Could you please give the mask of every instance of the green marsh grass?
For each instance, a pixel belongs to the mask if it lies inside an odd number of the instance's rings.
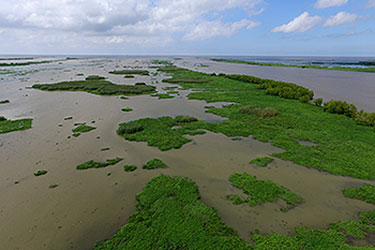
[[[81,164],[76,167],[77,170],[84,170],[94,168],[104,168],[111,165],[114,165],[122,161],[124,159],[118,157],[114,159],[109,159],[105,161],[107,162],[96,162],[92,160],[89,161]]]
[[[125,165],[124,167],[124,171],[128,172],[132,172],[136,170],[137,168],[137,166],[133,165]]]
[[[128,112],[133,111],[133,109],[128,107],[120,109],[124,112]]]
[[[48,171],[46,170],[39,170],[33,174],[35,175],[33,176],[39,176],[47,174]]]
[[[0,104],[6,104],[10,102],[9,100],[0,100]]]
[[[265,167],[270,163],[274,161],[275,160],[269,157],[259,157],[257,158],[256,158],[250,161],[250,163],[255,164],[260,167]]]
[[[154,159],[149,161],[144,165],[142,167],[143,169],[152,170],[152,169],[167,168],[167,165],[159,159]]]
[[[142,75],[149,75],[149,71],[145,70],[117,70],[115,71],[111,71],[108,73],[112,74],[129,75],[135,75],[133,74]]]
[[[343,192],[344,196],[349,198],[358,199],[366,202],[375,205],[375,186],[368,184],[366,184],[362,186],[357,188],[344,189]]]
[[[80,125],[72,130],[72,132],[77,133],[84,133],[97,129],[94,127],[83,124]]]
[[[9,132],[26,130],[31,128],[32,126],[32,119],[26,119],[12,120],[8,120],[4,117],[0,116],[0,134],[9,133]]]

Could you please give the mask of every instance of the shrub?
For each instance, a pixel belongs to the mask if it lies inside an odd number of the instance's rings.
[[[189,123],[198,121],[198,119],[194,117],[190,116],[176,116],[175,119],[176,122],[179,123]]]
[[[9,103],[9,100],[2,100],[1,99],[0,104],[4,104]]]
[[[0,116],[0,123],[2,121],[6,121],[8,119],[4,118],[6,117]]]
[[[371,126],[375,126],[375,113],[367,113],[362,110],[358,112],[357,112],[355,120],[358,124],[363,125]]]
[[[119,129],[118,127],[117,133],[121,135],[126,134],[131,134],[142,131],[144,129],[142,125],[137,123],[123,123],[125,124],[120,124]]]
[[[325,102],[323,106],[324,111],[331,113],[338,114],[342,114],[347,116],[351,118],[355,118],[357,113],[357,109],[355,106],[355,105],[347,103],[347,102],[339,100],[332,100],[328,102]]]
[[[318,99],[314,99],[313,102],[316,106],[322,106],[323,100],[322,98],[316,98]]]

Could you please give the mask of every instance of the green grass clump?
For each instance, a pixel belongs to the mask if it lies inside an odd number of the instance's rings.
[[[83,124],[81,125],[80,125],[72,130],[72,132],[77,133],[83,133],[91,131],[97,129],[94,127]]]
[[[175,117],[175,121],[178,123],[189,123],[198,121],[198,119],[192,116],[189,116],[186,115],[182,116],[177,116]]]
[[[253,115],[264,118],[269,117],[275,117],[278,113],[278,111],[276,109],[268,107],[264,108],[259,108],[250,106],[246,106],[241,108],[240,108],[238,112],[245,114]]]
[[[138,82],[134,84],[137,86],[147,85],[145,84],[147,83],[142,82]]]
[[[128,112],[133,111],[133,109],[128,107],[120,109],[124,112]]]
[[[124,78],[134,78],[134,76],[132,75],[125,75]]]
[[[49,185],[50,190],[51,189],[55,189],[54,188],[58,187],[58,184],[53,184]]]
[[[259,157],[257,158],[256,158],[250,161],[250,163],[255,164],[260,167],[265,167],[270,163],[274,161],[275,160],[269,157]]]
[[[9,100],[0,100],[0,104],[4,104],[9,103]]]
[[[158,99],[168,99],[173,98],[175,97],[166,93],[157,93],[159,94],[155,94],[151,95],[154,97],[158,97]]]
[[[128,223],[109,239],[105,241],[99,242],[95,245],[94,249],[132,249],[136,250],[151,249],[253,249],[245,240],[241,239],[235,231],[220,221],[220,217],[214,209],[207,206],[201,202],[197,187],[193,182],[181,177],[172,178],[164,175],[161,175],[149,181],[149,182],[137,196],[138,203],[136,212],[129,218]]]
[[[137,74],[140,75],[149,75],[149,71],[145,70],[120,70],[116,71],[112,71],[108,73],[112,74],[129,75]]]
[[[107,162],[96,162],[92,160],[89,161],[79,165],[75,168],[78,170],[83,170],[93,168],[103,168],[112,165],[114,165],[123,160],[123,158],[120,158],[118,157],[114,159],[109,159],[105,161]]]
[[[243,201],[248,203],[250,206],[254,206],[262,204],[266,202],[275,202],[279,199],[286,201],[288,205],[287,209],[292,208],[303,202],[302,198],[296,194],[283,187],[279,186],[271,181],[267,180],[257,180],[256,177],[245,174],[247,173],[242,174],[234,173],[229,179],[232,183],[232,185],[240,189],[245,193],[251,197]]]
[[[130,95],[135,94],[133,95],[152,93],[155,91],[155,87],[147,85],[140,86],[128,85],[117,85],[105,80],[100,80],[92,79],[94,80],[77,81],[63,82],[52,84],[36,84],[31,87],[34,88],[46,91],[83,91],[94,94],[101,95]]]
[[[136,170],[137,168],[137,166],[133,165],[125,165],[124,167],[124,171],[128,172],[132,172]]]
[[[34,172],[34,176],[39,176],[47,174],[48,171],[46,170],[38,170],[35,174]]]
[[[206,83],[211,81],[211,79],[202,77],[185,77],[187,78],[179,77],[181,78],[177,78],[163,79],[163,82],[171,83],[175,84],[176,83],[186,83],[195,84]]]
[[[73,135],[73,137],[77,137],[81,135],[81,133],[73,133],[72,137]]]
[[[120,99],[125,100],[130,99],[126,97],[124,97],[126,96],[121,96]]]
[[[143,169],[147,169],[149,170],[161,168],[167,168],[166,164],[159,159],[154,159],[149,161],[144,165],[142,167]]]
[[[135,141],[142,142],[140,141],[148,142],[148,145],[156,147],[163,151],[169,150],[174,148],[176,149],[180,148],[185,144],[192,140],[183,136],[186,134],[193,135],[206,133],[203,131],[199,131],[195,126],[197,126],[199,122],[185,123],[179,123],[174,119],[170,117],[162,117],[156,119],[150,118],[146,118],[120,124],[117,133],[122,136],[127,140],[131,141]],[[173,129],[171,128],[177,125],[182,127],[177,129]]]
[[[101,151],[107,151],[111,149],[107,147],[108,148],[103,148],[99,150]]]
[[[96,75],[90,75],[86,77],[86,80],[102,80],[107,79],[105,77]]]
[[[0,134],[9,133],[9,132],[27,130],[25,129],[30,129],[32,125],[32,119],[27,119],[11,120],[7,120],[5,117],[1,116],[0,117]]]
[[[84,76],[84,74],[82,73],[77,73],[76,76]]]
[[[283,98],[277,96],[267,95],[264,89],[259,89],[256,84],[230,79],[225,76],[212,76],[202,73],[179,68],[173,66],[171,71],[167,70],[175,78],[195,76],[210,77],[212,81],[200,84],[179,83],[183,88],[197,90],[188,95],[188,99],[203,100],[210,102],[225,102],[238,103],[234,105],[227,105],[220,108],[211,108],[205,111],[226,118],[226,120],[216,123],[208,123],[201,121],[188,125],[195,129],[202,129],[224,134],[230,137],[240,136],[245,137],[252,135],[253,138],[264,142],[268,142],[277,147],[284,149],[284,153],[274,153],[273,156],[302,165],[329,172],[333,174],[350,176],[365,179],[375,179],[375,170],[374,166],[375,158],[375,134],[373,128],[359,125],[353,120],[346,116],[324,112],[323,108],[315,105],[303,103],[298,100]],[[278,111],[277,116],[265,118],[238,112],[240,109],[248,106],[262,108],[272,108]],[[297,140],[315,142],[315,147],[309,147],[299,144]]]
[[[231,200],[234,205],[238,205],[246,202],[246,200],[244,200],[240,197],[237,195],[227,195],[227,197],[226,195],[227,199]]]
[[[216,59],[211,59],[214,61],[232,63],[246,64],[260,66],[264,66],[285,67],[304,68],[317,69],[328,70],[347,71],[364,72],[375,73],[375,67],[365,67],[367,68],[361,67],[348,67],[336,66],[330,67],[326,66],[310,65],[291,65],[287,64],[269,63],[252,62],[246,61],[236,60]],[[371,63],[364,63],[362,64],[357,64],[360,65],[374,65]]]
[[[366,184],[362,186],[357,188],[344,189],[343,192],[344,196],[350,198],[358,199],[375,205],[375,186],[368,184]]]

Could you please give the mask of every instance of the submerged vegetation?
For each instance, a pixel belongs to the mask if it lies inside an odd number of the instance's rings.
[[[129,218],[128,223],[121,228],[108,240],[99,242],[95,245],[94,249],[170,249],[260,249],[286,249],[290,250],[311,249],[322,249],[326,250],[343,249],[374,249],[362,247],[354,247],[348,244],[348,236],[355,238],[361,238],[371,232],[375,232],[375,211],[365,212],[360,213],[359,220],[344,222],[332,223],[328,230],[314,230],[298,227],[294,236],[290,236],[273,233],[268,235],[261,235],[259,232],[252,234],[252,244],[246,243],[234,230],[223,223],[215,209],[208,207],[201,202],[197,186],[191,181],[181,177],[170,177],[161,175],[150,180],[137,197],[138,202],[136,212]]]
[[[366,184],[362,186],[357,188],[345,189],[343,191],[344,196],[350,198],[358,199],[375,205],[375,186],[368,184]]]
[[[167,165],[159,159],[154,159],[149,161],[144,165],[141,167],[144,169],[150,170],[154,169],[163,168],[167,168]]]
[[[189,125],[196,123],[192,121],[188,122],[181,122],[180,118],[162,117],[156,119],[150,118],[146,118],[128,122],[120,124],[118,128],[117,133],[122,136],[127,140],[140,142],[141,141],[148,142],[148,145],[156,147],[163,151],[168,150],[174,148],[176,149],[181,147],[192,140],[183,136],[186,134],[192,135],[205,133],[202,131],[197,131],[196,129],[188,128]],[[176,129],[173,129],[174,126],[182,126]]]
[[[340,175],[345,175],[365,179],[375,179],[375,169],[372,164],[375,160],[375,143],[375,134],[373,128],[358,125],[355,121],[343,115],[332,114],[324,111],[323,107],[302,102],[297,97],[307,96],[312,98],[313,93],[301,87],[292,87],[288,84],[281,84],[281,86],[290,86],[291,95],[295,96],[298,100],[267,94],[267,89],[259,88],[262,83],[251,84],[253,77],[241,77],[241,81],[230,79],[224,75],[219,76],[190,71],[172,66],[161,67],[160,70],[168,73],[177,79],[193,77],[211,78],[211,81],[201,84],[179,83],[183,88],[197,90],[187,96],[191,99],[204,100],[208,102],[223,102],[238,103],[220,108],[213,107],[205,111],[228,119],[217,123],[209,123],[202,121],[195,122],[191,124],[184,124],[184,130],[202,129],[224,134],[231,137],[239,136],[246,137],[252,135],[254,139],[270,143],[285,150],[283,153],[274,153],[273,156],[299,164]],[[277,116],[264,118],[239,111],[246,107],[254,107],[262,109],[269,108],[277,110]],[[315,142],[315,147],[310,147],[299,144],[296,140]],[[158,126],[159,130],[170,130],[170,126]],[[144,138],[138,141],[148,141]]]
[[[234,173],[229,179],[232,183],[232,185],[240,189],[246,194],[251,196],[241,202],[239,198],[232,195],[227,197],[232,200],[236,204],[247,202],[250,206],[254,206],[262,204],[266,202],[276,202],[279,198],[287,202],[288,206],[286,209],[282,209],[284,210],[292,208],[303,202],[302,198],[296,194],[283,187],[279,186],[271,181],[267,180],[257,180],[255,176],[251,176],[246,173],[242,174]]]
[[[143,94],[152,93],[156,90],[154,86],[144,85],[117,85],[105,80],[91,79],[92,80],[78,81],[63,82],[52,84],[36,84],[31,87],[34,88],[46,91],[83,91],[94,94],[103,95],[120,95]]]
[[[105,161],[107,162],[96,162],[92,160],[89,161],[79,165],[75,168],[78,170],[83,170],[93,168],[104,168],[108,166],[117,164],[118,163],[124,159],[118,157],[114,159],[109,159]]]
[[[136,212],[129,218],[128,223],[121,228],[117,233],[107,240],[96,244],[94,249],[133,249],[137,250],[150,249],[252,249],[245,240],[241,239],[235,231],[220,221],[220,217],[214,209],[208,207],[201,202],[197,187],[193,182],[181,177],[172,178],[161,174],[160,176],[152,179],[137,196],[138,203]]]
[[[111,71],[108,73],[113,74],[128,75],[132,75],[136,74],[141,75],[149,75],[149,71],[145,70],[114,70],[116,71]]]
[[[255,164],[260,167],[265,167],[270,163],[274,161],[275,160],[269,157],[259,157],[257,158],[256,158],[250,161],[250,163]]]
[[[30,129],[32,125],[32,119],[27,119],[11,120],[7,120],[5,117],[1,116],[0,117],[0,134],[7,133],[15,131],[19,131],[23,130]]]
[[[375,71],[375,67],[352,67],[332,66],[333,67],[314,65],[291,65],[287,64],[269,63],[252,62],[248,61],[237,60],[217,59],[212,59],[213,61],[231,63],[247,64],[249,65],[264,66],[285,67],[301,68],[318,69],[329,70],[346,71],[367,72],[374,73]],[[369,64],[364,63],[360,64],[356,64],[359,65],[367,65],[369,66],[374,65],[373,62]]]

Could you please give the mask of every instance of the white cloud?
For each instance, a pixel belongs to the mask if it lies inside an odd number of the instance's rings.
[[[314,6],[317,8],[325,8],[339,6],[345,5],[349,0],[318,0],[315,4]]]
[[[375,8],[375,0],[368,0],[367,7],[368,8]]]
[[[351,14],[343,11],[338,13],[334,16],[330,16],[324,24],[323,26],[327,27],[336,26],[347,23],[352,23],[357,19],[357,15],[355,14]]]
[[[305,32],[311,29],[316,25],[321,22],[322,18],[318,16],[310,16],[308,12],[304,12],[304,13],[297,17],[287,24],[282,25],[274,28],[273,30],[272,28],[272,32],[282,32],[286,33],[295,32]]]
[[[230,23],[223,23],[218,20],[209,22],[209,21],[202,23],[198,24],[190,33],[186,34],[183,38],[185,40],[203,40],[211,38],[217,36],[221,36],[228,37],[236,33],[241,29],[245,27],[249,30],[261,24],[260,22],[256,22],[246,19],[242,19],[241,21]]]

